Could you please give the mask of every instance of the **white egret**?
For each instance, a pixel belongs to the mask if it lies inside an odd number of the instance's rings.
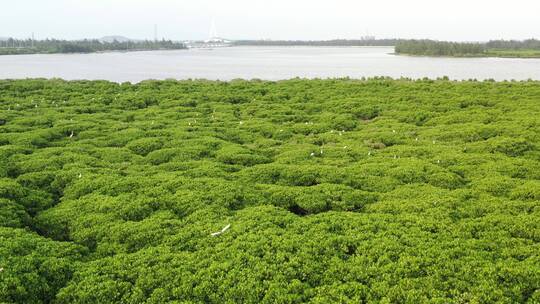
[[[229,229],[231,225],[229,224],[225,226],[222,230],[217,232],[211,233],[211,236],[217,236],[223,233]]]

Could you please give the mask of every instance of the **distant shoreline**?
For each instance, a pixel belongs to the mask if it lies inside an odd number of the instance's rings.
[[[400,56],[415,57],[438,58],[461,58],[465,59],[484,58],[496,58],[519,59],[540,59],[540,54],[528,56],[523,55],[518,53],[512,54],[501,54],[501,55],[486,53],[487,54],[455,55],[422,55],[418,54],[396,53],[390,53],[391,55]]]
[[[40,40],[16,40],[10,39],[0,43],[0,55],[16,55],[39,54],[78,54],[95,53],[117,51],[127,52],[145,50],[153,50],[186,49],[185,43],[179,43],[168,40],[152,41],[147,40],[143,41],[128,41],[122,42],[115,40],[111,42],[107,42],[95,39],[91,40],[58,40],[54,39]]]
[[[414,57],[439,58],[461,58],[465,59],[484,58],[497,58],[520,59],[540,59],[540,53],[531,55],[527,55],[525,52],[504,53],[498,54],[489,52],[485,54],[443,55],[433,55],[413,54],[392,52],[387,55]],[[34,55],[56,55],[60,54],[65,55],[103,54],[112,53],[152,52],[153,51],[172,51],[207,50],[212,50],[215,48],[194,48],[176,49],[161,48],[157,49],[140,49],[118,50],[109,50],[89,52],[43,52],[21,53],[7,54],[9,53],[2,53],[0,48],[0,56],[11,56]],[[327,45],[232,45],[225,47],[217,47],[214,49],[227,48],[245,48],[249,47],[260,48],[296,48],[300,47],[305,48],[394,48],[394,46],[379,45],[361,46],[337,45],[333,46]]]
[[[428,40],[403,40],[397,43],[395,47],[395,54],[431,57],[475,58],[484,58],[488,57],[503,58],[540,58],[540,40],[531,39],[521,41],[511,40],[493,40],[485,43],[473,42],[459,42]]]
[[[426,39],[421,40],[409,39],[376,39],[372,37],[368,39],[297,40],[228,40],[220,38],[208,41],[193,41],[175,42],[168,40],[123,41],[123,36],[120,42],[113,37],[113,41],[104,41],[96,39],[90,40],[57,40],[53,39],[41,40],[6,40],[5,45],[0,43],[0,56],[5,55],[69,54],[83,54],[121,52],[137,52],[148,51],[214,49],[233,47],[292,48],[296,47],[311,48],[393,48],[393,55],[401,55],[418,57],[447,58],[502,58],[525,59],[540,59],[540,41],[536,39],[520,40],[491,40],[487,42],[459,42],[432,40]]]
[[[94,54],[117,53],[129,53],[134,52],[157,51],[185,51],[189,50],[188,48],[182,49],[171,49],[163,48],[161,49],[140,49],[118,50],[106,50],[102,51],[84,52],[43,52],[21,53],[13,53],[15,54],[1,53],[0,51],[0,56],[11,56],[34,55],[56,55],[60,54],[65,55],[69,55],[74,54],[72,55]]]

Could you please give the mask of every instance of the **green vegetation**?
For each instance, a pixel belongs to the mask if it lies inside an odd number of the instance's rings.
[[[399,303],[540,303],[540,82],[516,82],[372,79],[364,80],[228,81],[145,81],[137,84],[96,81],[26,80],[0,82],[0,302],[17,303]]]
[[[132,41],[120,42],[118,41],[106,42],[98,40],[78,40],[74,41],[50,39],[44,40],[16,40],[11,38],[4,41],[0,41],[0,55],[35,54],[70,53],[87,53],[111,51],[132,51],[149,50],[172,49],[186,49],[185,45],[182,43],[173,42],[169,40],[153,41]]]
[[[540,58],[540,40],[530,39],[523,41],[514,41],[496,40],[485,43],[468,43],[450,42],[427,40],[400,40],[395,46],[395,54],[401,54],[427,56],[473,57],[501,57],[524,58]]]
[[[395,49],[395,53],[400,54],[418,55],[427,56],[449,56],[462,57],[485,56],[485,46],[480,43],[469,43],[449,42],[426,40],[405,40],[396,44]]]
[[[507,49],[490,49],[486,51],[486,56],[491,57],[514,58],[540,58],[540,49],[534,50],[536,49],[521,49],[517,50]]]

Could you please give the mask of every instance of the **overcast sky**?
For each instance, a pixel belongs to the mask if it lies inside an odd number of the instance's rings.
[[[153,38],[153,25],[158,24],[158,36],[177,40],[184,39],[207,39],[214,18],[219,36],[232,39],[312,39],[357,38],[369,33],[379,38],[427,38],[445,40],[477,41],[502,38],[511,39],[540,38],[540,0],[459,0],[445,1],[423,0],[229,0],[3,0],[0,4],[0,37],[28,38],[34,31],[36,38],[50,37],[72,39],[118,35],[134,38]]]

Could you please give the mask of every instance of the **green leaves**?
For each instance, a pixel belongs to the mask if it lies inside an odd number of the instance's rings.
[[[64,286],[71,277],[77,262],[86,251],[81,247],[76,245],[52,241],[24,230],[0,227],[0,266],[2,270],[0,274],[0,301],[5,302],[46,303],[54,299],[58,290]]]
[[[161,303],[165,302],[200,303],[424,303],[524,303],[537,301],[540,272],[539,249],[540,156],[538,129],[540,85],[536,82],[451,82],[447,80],[396,80],[380,78],[364,80],[351,79],[267,81],[147,81],[137,84],[94,81],[30,80],[0,81],[0,117],[8,122],[0,127],[0,302],[43,303]],[[211,234],[231,224],[227,231],[215,237]]]
[[[126,146],[126,148],[130,149],[130,150],[139,155],[144,156],[148,155],[150,152],[161,149],[163,145],[163,140],[159,138],[142,138],[129,142]]]

